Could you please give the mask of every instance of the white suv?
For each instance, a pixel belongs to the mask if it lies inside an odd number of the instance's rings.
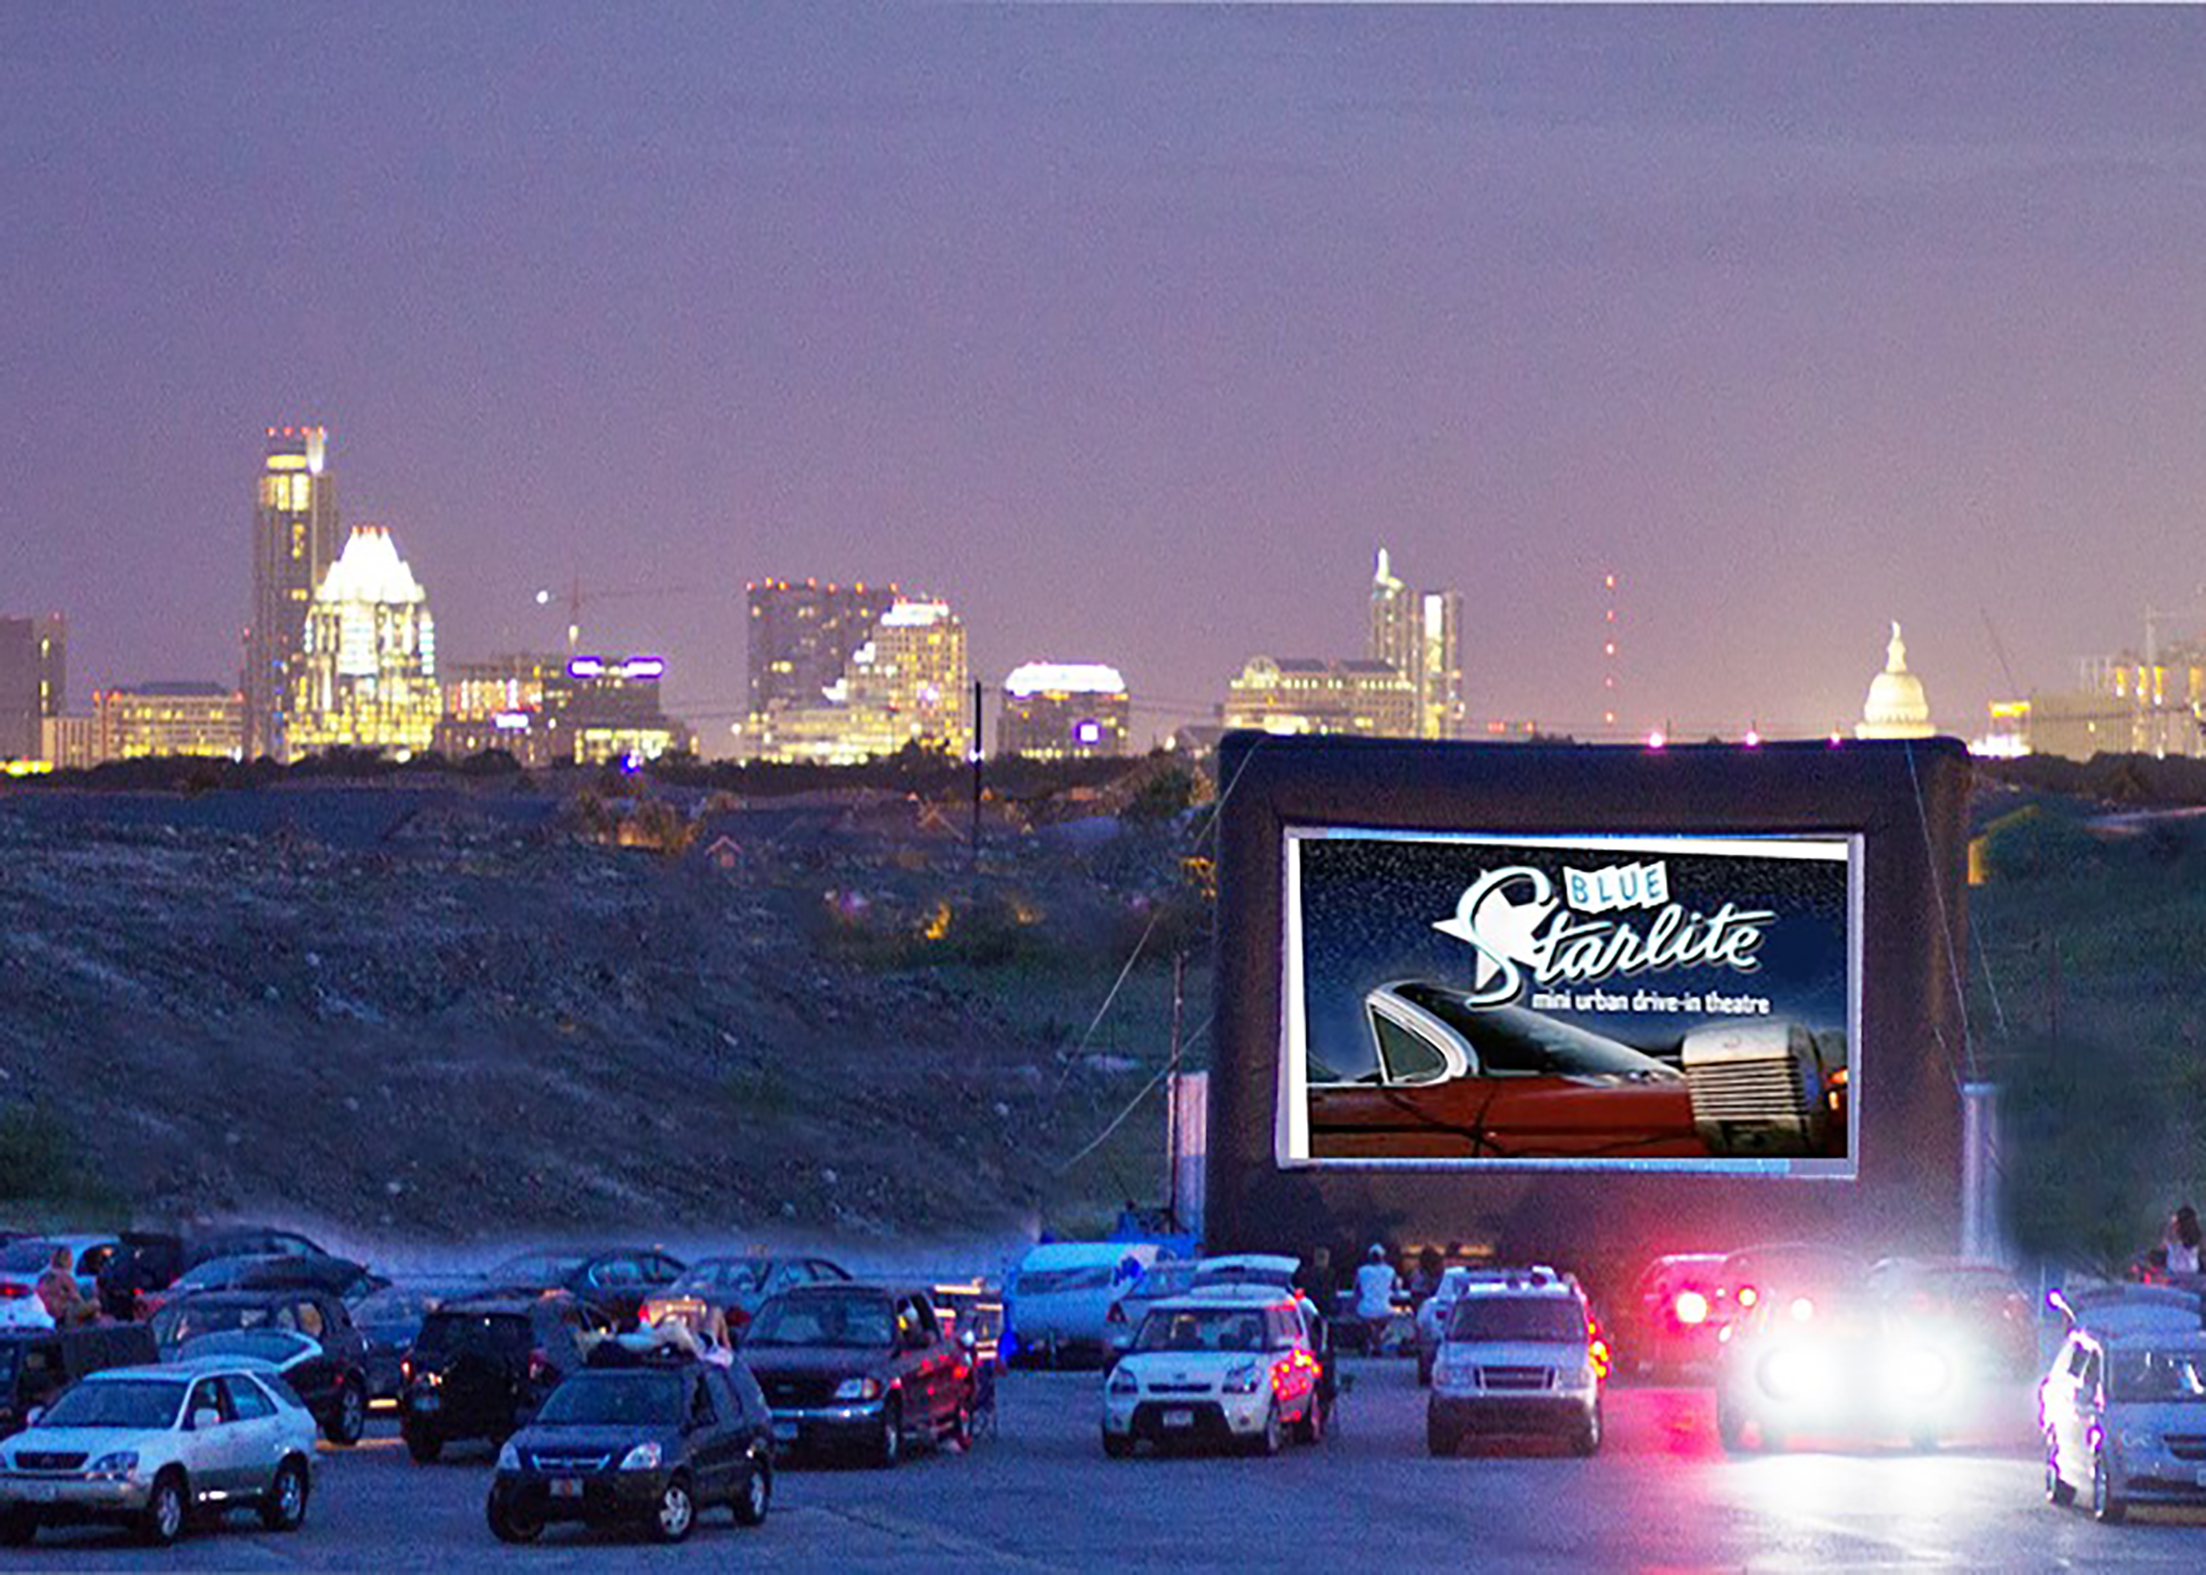
[[[1427,1418],[1428,1449],[1435,1456],[1452,1455],[1468,1434],[1561,1434],[1579,1454],[1594,1454],[1601,1442],[1604,1366],[1587,1301],[1573,1280],[1540,1268],[1463,1284],[1447,1319],[1436,1355]]]
[[[107,1369],[87,1376],[62,1393],[29,1428],[0,1445],[0,1545],[26,1546],[42,1525],[114,1521],[134,1526],[156,1546],[175,1542],[192,1514],[255,1506],[268,1529],[289,1532],[302,1522],[311,1490],[316,1424],[293,1392],[265,1363],[210,1358],[164,1365]]]
[[[1135,1340],[1105,1381],[1102,1438],[1104,1452],[1115,1459],[1131,1454],[1138,1442],[1231,1444],[1268,1455],[1277,1453],[1288,1431],[1305,1443],[1319,1442],[1325,1425],[1319,1390],[1320,1365],[1298,1304],[1291,1293],[1244,1284],[1163,1300],[1149,1309]]]

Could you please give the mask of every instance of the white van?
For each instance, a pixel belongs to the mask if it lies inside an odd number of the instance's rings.
[[[1004,1308],[1006,1360],[1015,1365],[1043,1363],[1053,1366],[1071,1358],[1103,1363],[1109,1351],[1109,1306],[1163,1254],[1158,1244],[1142,1242],[1058,1242],[1035,1246],[1018,1262],[1005,1283]]]

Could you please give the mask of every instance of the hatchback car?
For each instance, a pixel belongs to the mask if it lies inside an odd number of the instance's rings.
[[[118,1368],[88,1375],[59,1397],[38,1422],[0,1449],[0,1543],[22,1547],[44,1526],[96,1522],[128,1524],[157,1546],[175,1542],[193,1516],[251,1506],[271,1531],[295,1530],[304,1518],[313,1483],[315,1422],[283,1381],[262,1365],[219,1358],[159,1368]]]
[[[1322,1437],[1326,1419],[1319,1386],[1321,1366],[1299,1301],[1289,1293],[1240,1286],[1164,1300],[1150,1309],[1134,1342],[1104,1382],[1101,1440],[1106,1456],[1123,1459],[1141,1443],[1228,1445],[1267,1455],[1276,1454],[1287,1436],[1312,1444]]]
[[[1670,1377],[1705,1368],[1715,1357],[1721,1320],[1720,1288],[1724,1255],[1711,1253],[1682,1253],[1657,1257],[1644,1268],[1622,1306],[1619,1334],[1623,1355],[1638,1372]]]
[[[633,1347],[626,1338],[599,1347],[587,1368],[567,1378],[548,1396],[533,1421],[502,1446],[485,1510],[490,1528],[502,1541],[531,1542],[553,1521],[639,1526],[661,1542],[680,1542],[690,1534],[702,1509],[724,1504],[739,1525],[757,1526],[767,1517],[773,1489],[771,1416],[757,1385],[740,1363],[727,1367]]]
[[[1578,1454],[1592,1455],[1602,1444],[1605,1358],[1586,1299],[1574,1281],[1542,1268],[1465,1283],[1450,1313],[1436,1357],[1427,1409],[1427,1447],[1435,1457],[1455,1454],[1464,1438],[1473,1434],[1562,1436]]]
[[[2132,1288],[2089,1304],[2055,1303],[2071,1316],[2071,1326],[2038,1390],[2041,1429],[2046,1449],[2045,1489],[2051,1503],[2066,1506],[2086,1491],[2093,1514],[2104,1523],[2120,1522],[2132,1503],[2206,1504],[2206,1332],[2200,1328],[2200,1300],[2195,1294],[2163,1288]]]

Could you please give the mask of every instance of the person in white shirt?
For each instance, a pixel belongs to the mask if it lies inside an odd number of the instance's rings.
[[[1383,1245],[1375,1244],[1368,1250],[1366,1262],[1358,1269],[1356,1278],[1357,1314],[1366,1326],[1368,1350],[1377,1354],[1394,1313],[1394,1300],[1401,1292],[1401,1280],[1387,1259]]]

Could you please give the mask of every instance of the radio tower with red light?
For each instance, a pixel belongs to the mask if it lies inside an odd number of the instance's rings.
[[[1604,606],[1603,656],[1602,667],[1603,700],[1602,717],[1604,729],[1613,732],[1618,725],[1619,687],[1619,595],[1618,576],[1612,571],[1603,576]]]

